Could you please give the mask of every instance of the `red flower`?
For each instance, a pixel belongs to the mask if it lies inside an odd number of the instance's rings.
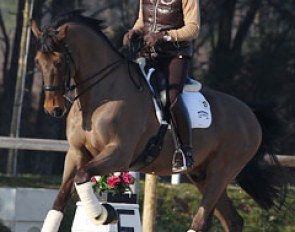
[[[127,172],[123,172],[121,175],[123,182],[128,185],[130,184],[134,184],[134,180],[133,176],[129,173]]]
[[[92,177],[91,178],[91,182],[93,183],[97,183],[97,180],[95,176],[94,176]]]
[[[107,184],[113,188],[119,183],[121,182],[120,178],[115,176],[112,176],[107,179]]]

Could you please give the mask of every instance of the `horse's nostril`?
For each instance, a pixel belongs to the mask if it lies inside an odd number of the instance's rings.
[[[55,107],[57,108],[54,108],[53,113],[54,117],[62,117],[64,113],[63,109],[59,107]]]
[[[43,109],[44,109],[45,114],[49,115],[48,114],[50,113],[46,110],[45,106]]]

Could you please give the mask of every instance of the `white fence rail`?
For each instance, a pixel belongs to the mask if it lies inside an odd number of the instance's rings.
[[[43,139],[23,138],[3,137],[0,136],[0,148],[7,149],[31,150],[55,151],[60,152],[65,152],[69,149],[69,145],[67,141],[65,140],[61,140]]]
[[[20,138],[6,137],[0,136],[0,149],[12,149],[27,150],[54,151],[61,152],[65,152],[69,149],[69,145],[67,141],[65,140],[40,139],[26,138]],[[276,156],[280,164],[285,167],[295,167],[295,156],[291,156],[281,155],[276,155]],[[271,164],[272,164],[272,162],[267,155],[264,159]]]

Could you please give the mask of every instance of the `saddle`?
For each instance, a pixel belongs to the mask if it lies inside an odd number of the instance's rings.
[[[146,61],[144,57],[139,57],[136,61],[138,64],[142,73],[146,80],[149,87],[149,89],[153,97],[155,102],[156,112],[160,111],[162,115],[161,118],[168,123],[169,123],[170,114],[168,109],[167,102],[167,94],[166,87],[167,85],[166,80],[162,73],[153,68],[150,68],[146,70]],[[198,81],[191,78],[187,77],[183,90],[183,92],[199,92],[202,88],[202,84]]]

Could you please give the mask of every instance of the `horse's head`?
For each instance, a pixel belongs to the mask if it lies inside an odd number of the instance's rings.
[[[66,102],[64,96],[65,93],[68,89],[70,84],[71,70],[70,64],[71,60],[71,56],[67,50],[64,42],[67,32],[67,26],[61,27],[57,30],[51,27],[46,27],[41,31],[34,20],[32,23],[32,30],[34,34],[38,41],[38,50],[35,57],[35,62],[38,69],[41,72],[43,80],[43,87],[45,95],[45,99],[44,106],[45,111],[54,117],[61,117],[65,115],[66,109]]]

